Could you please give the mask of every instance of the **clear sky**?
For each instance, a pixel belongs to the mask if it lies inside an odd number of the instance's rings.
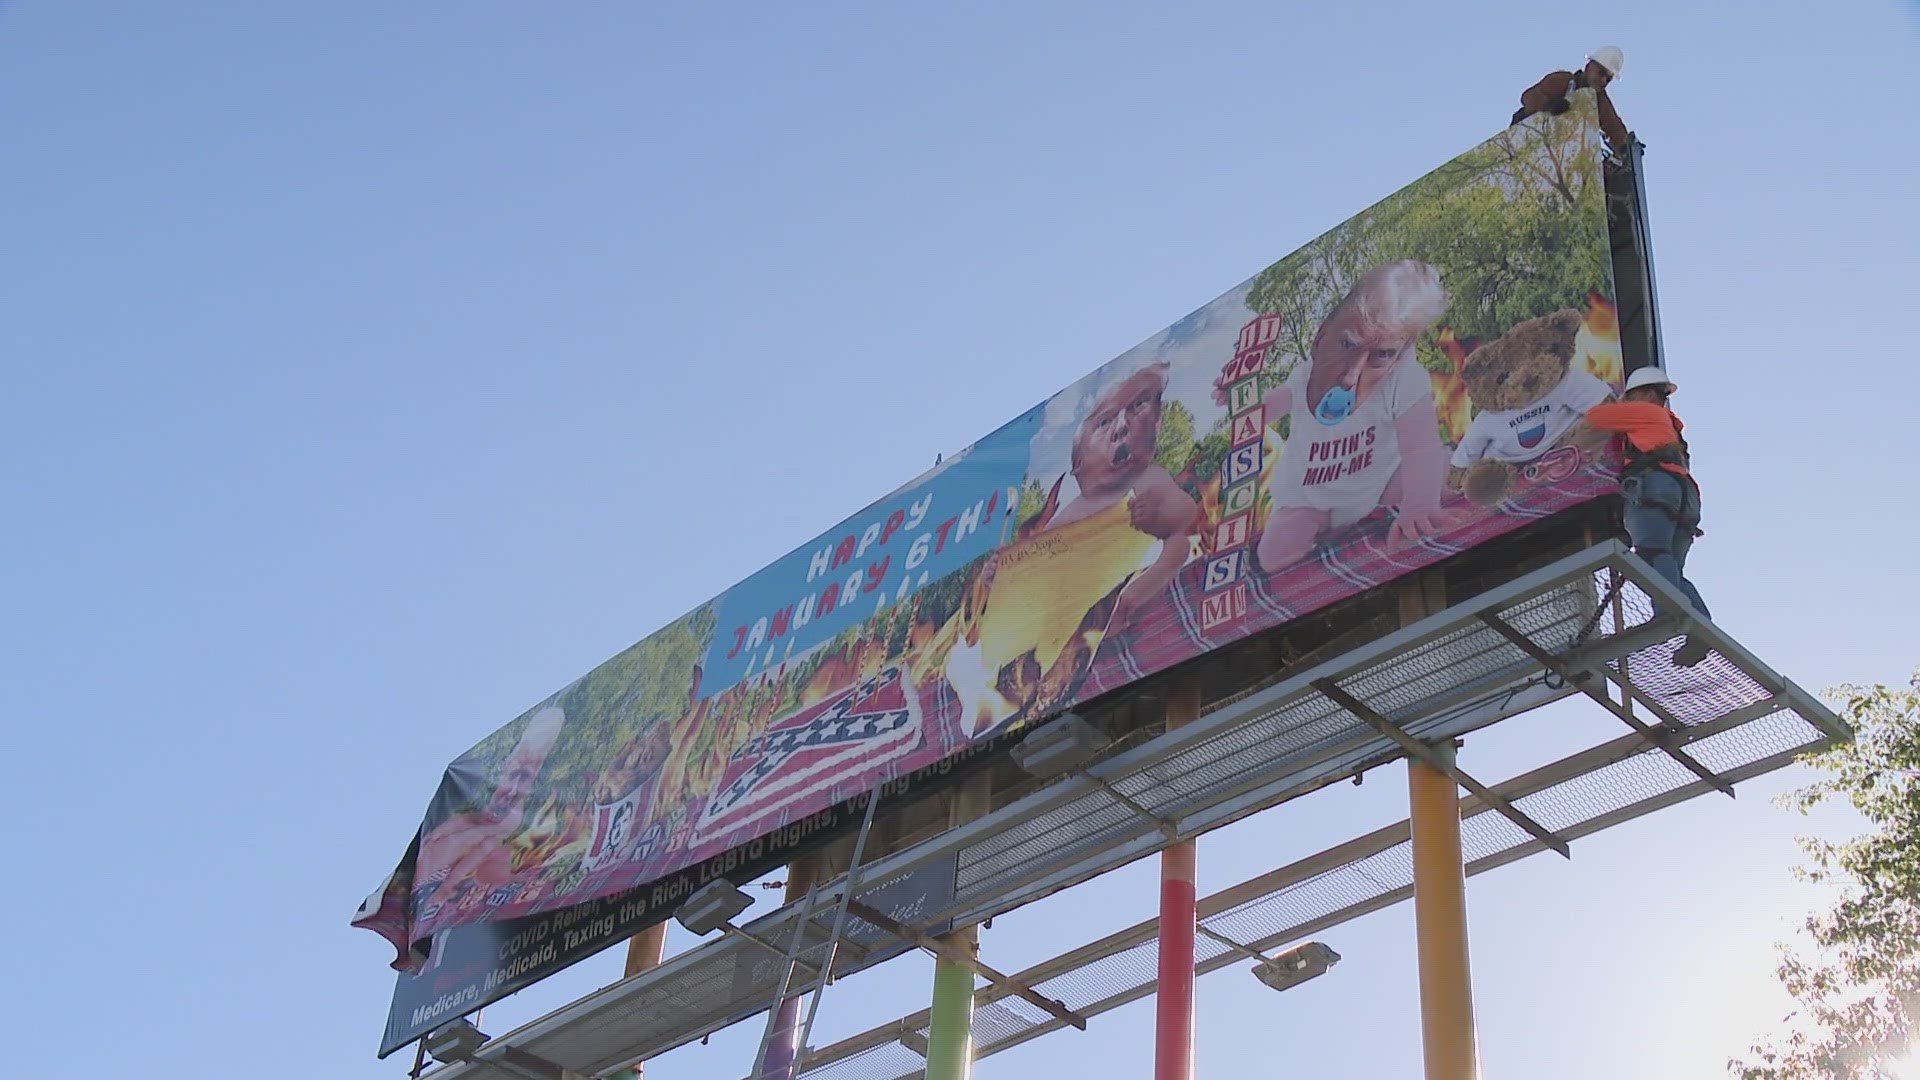
[[[0,777],[11,796],[5,999],[13,1076],[99,1066],[151,1075],[398,1078],[406,1063],[372,1058],[391,984],[388,946],[346,919],[401,851],[445,762],[530,703],[1322,231],[1503,126],[1522,86],[1606,42],[1626,49],[1617,107],[1644,140],[1666,340],[1707,497],[1694,575],[1723,625],[1801,685],[1903,680],[1919,656],[1915,489],[1916,134],[1910,100],[1920,17],[1912,3],[1177,4],[58,3],[0,3],[0,419],[6,491],[4,668],[14,719],[0,735]],[[1766,800],[1805,775],[1790,773],[1653,817],[1473,880],[1469,896],[1483,1059],[1488,1077],[1699,1080],[1785,1011],[1771,984],[1772,946],[1819,897],[1788,878],[1796,830],[1846,828],[1840,815],[1802,823]],[[1323,934],[1347,958],[1328,978],[1278,997],[1237,969],[1201,982],[1203,1075],[1416,1076],[1419,1051],[1409,909],[1401,906]],[[1269,813],[1201,843],[1202,891],[1225,886],[1402,815],[1402,782],[1386,770],[1365,785]],[[1151,864],[995,923],[985,958],[1012,970],[1152,913]],[[1150,1003],[980,1063],[981,1078],[1147,1074]],[[829,993],[816,1043],[924,1005],[930,964],[908,958]],[[1491,781],[1610,728],[1564,705],[1462,751]],[[616,977],[606,954],[485,1013],[497,1032]],[[649,1076],[732,1080],[752,1061],[745,1027],[659,1061]]]

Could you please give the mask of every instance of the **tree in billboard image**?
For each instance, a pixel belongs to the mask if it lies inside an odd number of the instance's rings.
[[[535,880],[562,894],[577,889],[586,873],[632,854],[631,847],[648,841],[645,830],[636,827],[652,806],[659,779],[673,748],[673,722],[686,713],[698,689],[699,661],[714,635],[715,617],[710,605],[700,608],[603,664],[560,694],[555,702],[569,718],[548,768],[548,801],[521,842],[518,866],[544,868]]]
[[[355,925],[381,927],[403,918],[409,897],[416,919],[450,909],[470,914],[514,904],[523,907],[562,901],[582,885],[596,850],[604,856],[609,840],[633,841],[638,815],[669,754],[672,722],[686,713],[700,659],[714,632],[712,607],[704,605],[606,662],[514,723],[490,735],[449,766],[422,827],[414,860],[400,868],[378,896],[365,903]]]
[[[1560,117],[1538,116],[1457,157],[1258,275],[1247,300],[1253,311],[1328,313],[1367,269],[1401,259],[1419,259],[1437,268],[1452,300],[1440,327],[1464,339],[1491,340],[1522,320],[1568,307],[1584,307],[1589,294],[1610,278],[1605,232],[1592,226],[1605,218],[1591,95],[1576,95],[1575,108]],[[1266,386],[1276,383],[1310,354],[1314,323],[1289,319],[1285,333],[1271,350]],[[1421,360],[1434,371],[1446,368],[1436,337],[1421,341]]]
[[[1584,99],[1562,117],[1539,117],[1463,155],[1049,400],[1019,491],[1015,537],[974,574],[939,584],[959,601],[911,666],[920,680],[957,696],[963,737],[1001,731],[1336,598],[1601,492],[1609,480],[1596,439],[1575,439],[1574,410],[1621,378],[1592,102]],[[1459,473],[1497,454],[1478,474],[1498,477],[1475,502],[1457,492]],[[1498,442],[1476,435],[1512,419],[1527,425]],[[1512,401],[1506,383],[1536,383],[1533,400]],[[1487,383],[1476,400],[1467,373],[1474,358]],[[1474,459],[1450,470],[1464,443]]]
[[[1247,280],[614,658],[454,762],[419,833],[427,859],[403,861],[378,913],[359,917],[407,952],[446,927],[509,919],[783,854],[776,838],[885,781],[930,769],[1029,723],[1379,586],[1614,489],[1613,464],[1532,411],[1620,379],[1596,130],[1590,94],[1571,109],[1501,133]],[[1450,460],[1457,480],[1492,457],[1476,501],[1445,485]],[[502,849],[486,858],[463,855],[462,836]],[[1516,374],[1538,397],[1509,399]]]
[[[1151,603],[1100,640],[1080,693],[1096,694],[1371,587],[1612,489],[1614,462],[1589,439],[1569,448],[1573,398],[1619,384],[1622,375],[1608,254],[1599,143],[1589,95],[1562,116],[1536,118],[1475,148],[1323,236],[1114,362],[1155,360],[1169,365],[1163,413],[1191,424],[1192,447],[1182,452],[1164,423],[1155,457],[1199,508],[1190,556]],[[1485,429],[1506,419],[1526,422],[1500,445],[1503,484],[1496,497],[1475,503],[1445,482],[1476,421]],[[1519,409],[1485,390],[1476,401],[1466,376],[1468,360],[1481,349],[1481,369],[1502,364],[1557,369],[1558,379],[1529,370],[1540,398]],[[1020,517],[1033,516],[1056,478],[1037,439]],[[1542,347],[1521,328],[1543,318],[1555,331]],[[1485,458],[1493,440],[1476,440],[1467,453]],[[1548,405],[1549,423],[1524,414]]]
[[[1578,408],[1604,399],[1620,376],[1618,334],[1611,307],[1603,198],[1590,95],[1561,117],[1536,117],[1452,161],[1257,276],[1248,294],[1247,307],[1284,316],[1284,330],[1268,352],[1259,380],[1270,419],[1287,418],[1262,518],[1260,565],[1271,574],[1308,558],[1317,545],[1382,531],[1389,548],[1444,534],[1506,498],[1517,482],[1557,482],[1590,462],[1602,439],[1579,439]],[[1438,481],[1459,492],[1476,466],[1472,501],[1445,494]]]

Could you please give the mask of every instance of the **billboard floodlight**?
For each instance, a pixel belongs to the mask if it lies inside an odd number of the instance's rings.
[[[1253,969],[1256,976],[1262,983],[1277,991],[1284,991],[1325,973],[1341,959],[1340,955],[1321,942],[1308,942],[1263,962]]]
[[[488,1041],[488,1037],[480,1031],[465,1017],[454,1020],[430,1033],[425,1040],[427,1053],[440,1064],[451,1064],[471,1061],[479,1048]]]
[[[1048,778],[1080,768],[1091,762],[1110,746],[1109,740],[1077,713],[1068,711],[1028,735],[1010,751],[1012,759],[1021,769],[1038,778]]]
[[[752,898],[728,880],[718,879],[694,892],[675,914],[676,919],[689,931],[701,937],[724,927],[752,904]]]

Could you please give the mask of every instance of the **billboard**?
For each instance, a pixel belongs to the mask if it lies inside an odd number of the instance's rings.
[[[1536,116],[1463,154],[1288,256],[527,710],[450,764],[402,863],[354,918],[396,945],[395,967],[415,974],[481,925],[523,921],[619,896],[647,899],[624,933],[665,917],[680,886],[783,862],[835,808],[885,782],[983,752],[1056,712],[1372,588],[1613,489],[1612,457],[1579,417],[1621,381],[1599,144],[1590,94],[1564,116]],[[524,983],[453,994],[459,1013]]]
[[[381,1042],[382,1057],[455,1018],[530,985],[658,922],[704,878],[690,874],[671,883],[654,883],[553,911],[464,926],[438,936],[431,954],[420,968],[400,975]],[[924,913],[949,908],[957,891],[957,853],[884,881],[869,881],[863,886],[860,901],[898,921],[912,923],[935,935],[949,929],[952,921],[926,923]],[[911,948],[855,917],[849,921],[846,938],[884,956]],[[777,955],[754,950],[741,959],[733,977],[744,986],[763,985],[770,965],[780,962]],[[829,835],[833,830],[859,823],[861,806],[831,808],[807,822],[809,835]],[[791,858],[797,846],[770,845],[770,866]]]

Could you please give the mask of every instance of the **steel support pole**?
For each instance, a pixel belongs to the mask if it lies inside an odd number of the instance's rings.
[[[630,938],[623,977],[631,977],[658,966],[663,959],[668,925],[662,922],[639,932]],[[621,1080],[645,1080],[645,1062],[637,1062],[621,1074]]]
[[[968,967],[944,957],[937,957],[935,963],[933,997],[930,1016],[926,1076],[927,1080],[965,1080],[971,1074],[972,1052],[971,1026],[973,1011],[974,975]],[[971,927],[949,936],[948,940],[971,952],[977,949],[977,929]]]
[[[1418,963],[1426,1079],[1431,1080],[1476,1080],[1477,1067],[1465,904],[1465,881],[1458,788],[1449,775],[1420,760],[1408,758],[1409,795]],[[1448,762],[1452,758],[1452,744],[1444,742],[1433,749]]]
[[[970,1080],[973,1059],[974,972],[969,967],[943,956],[936,956],[933,997],[930,1013],[925,1080]],[[973,821],[991,810],[990,776],[981,773],[961,783],[955,794],[949,823],[952,828]],[[968,926],[946,935],[943,940],[969,956],[978,956],[978,926]]]
[[[641,931],[630,938],[623,976],[628,977],[645,972],[659,965],[663,958],[667,932],[667,924],[662,922]]]
[[[789,994],[778,1003],[776,1017],[770,1026],[766,1044],[762,1050],[760,1080],[792,1080],[799,1051],[797,1040],[799,1035],[801,994]],[[818,856],[810,856],[796,861],[788,866],[784,901],[790,904],[806,896],[815,884],[819,869]]]
[[[1416,755],[1408,756],[1409,804],[1418,967],[1426,1080],[1476,1080],[1478,1074],[1465,907],[1465,873],[1458,786],[1450,774],[1454,769],[1454,750],[1451,740],[1432,745],[1427,761]],[[1400,622],[1405,627],[1446,608],[1444,577],[1432,570],[1405,579],[1399,589]]]
[[[1161,855],[1158,978],[1156,1005],[1155,1080],[1191,1080],[1194,1074],[1196,890],[1196,848],[1194,840],[1183,840],[1164,849]],[[1200,684],[1189,675],[1169,687],[1166,706],[1166,725],[1170,731],[1198,719],[1200,704]]]

